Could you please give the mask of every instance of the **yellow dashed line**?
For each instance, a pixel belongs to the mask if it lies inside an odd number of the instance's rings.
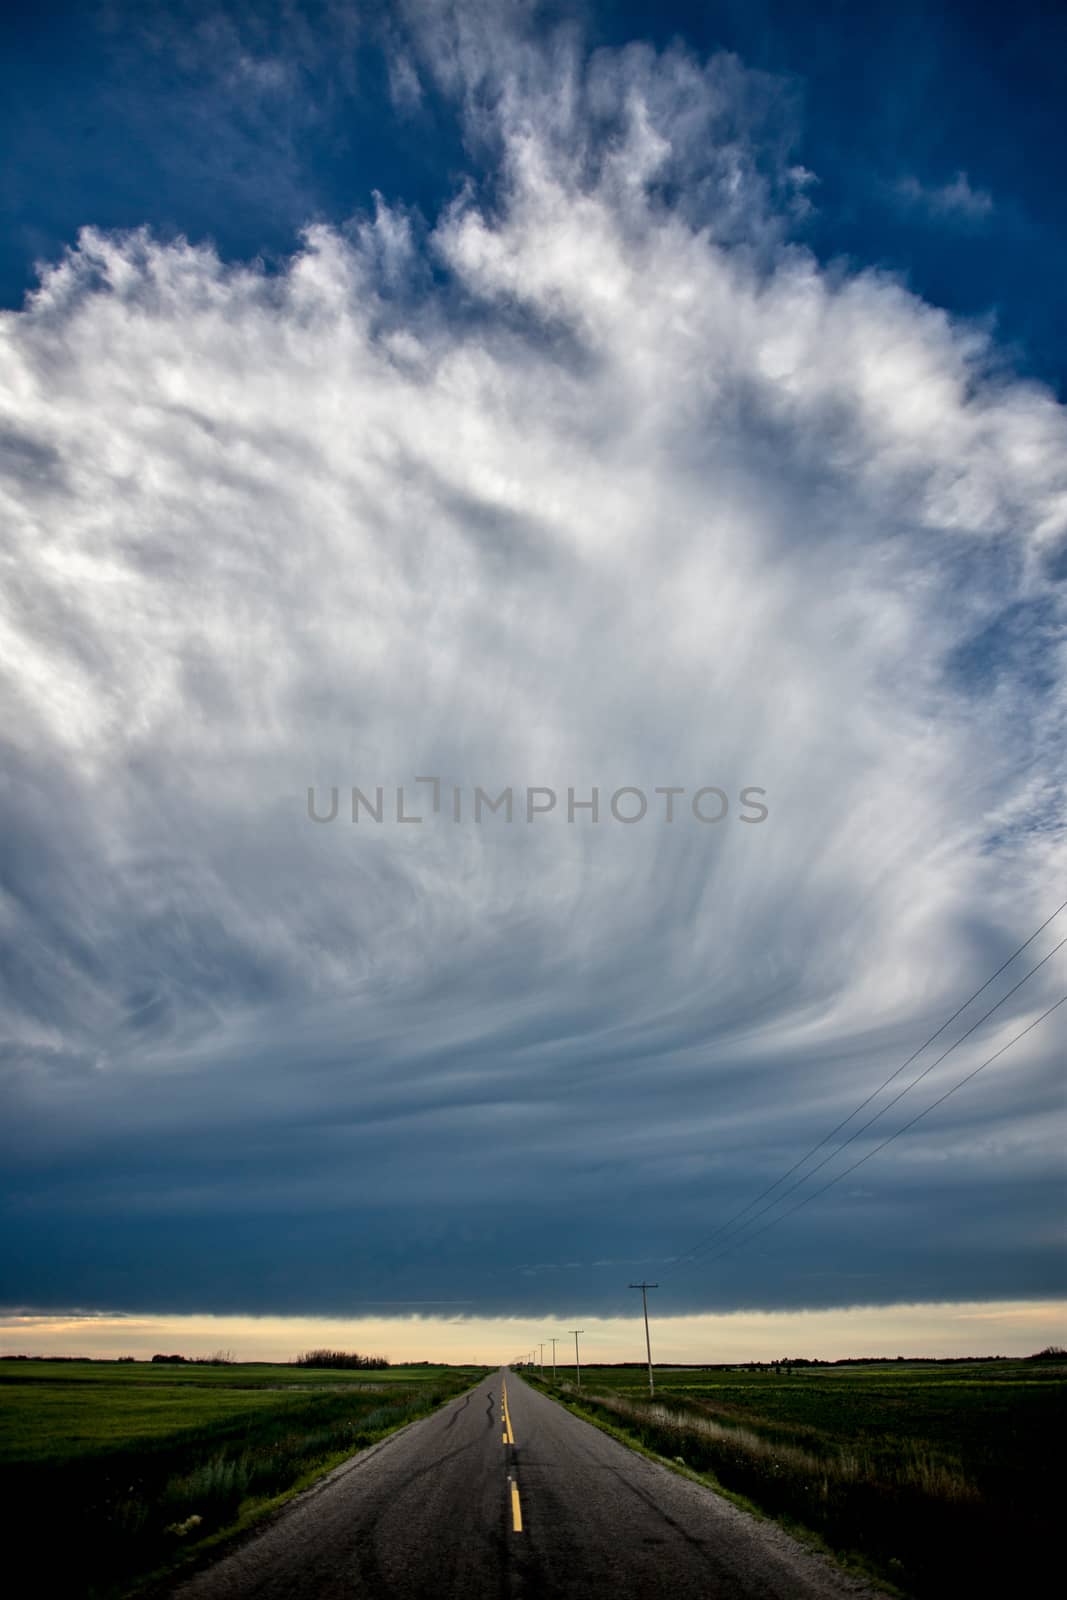
[[[513,1522],[513,1531],[518,1532],[523,1531],[521,1508],[518,1487],[509,1477]]]

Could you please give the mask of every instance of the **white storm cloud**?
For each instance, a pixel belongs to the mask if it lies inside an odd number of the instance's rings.
[[[0,608],[6,727],[4,938],[10,953],[5,1050],[18,1157],[50,1205],[50,1161],[76,1157],[82,1196],[111,1216],[137,1194],[154,1210],[342,1210],[390,1186],[443,1211],[554,1183],[615,1229],[613,1186],[624,1169],[668,1255],[677,1218],[734,1202],[857,1100],[1047,915],[1065,878],[1063,556],[1067,535],[1067,425],[1052,395],[1005,372],[993,342],[878,273],[825,268],[788,236],[812,175],[790,164],[775,86],[737,64],[639,48],[587,58],[568,34],[538,52],[504,32],[444,47],[425,16],[409,81],[432,74],[465,111],[471,144],[497,151],[491,186],[471,182],[430,222],[387,200],[347,228],[313,225],[284,271],[221,264],[210,248],[88,228],[20,312],[4,314],[1,452],[6,582]],[[1051,1072],[1057,1041],[1036,1031],[1014,1056],[1012,1103],[992,1082],[953,1123],[951,1163],[917,1139],[907,1181],[962,1184],[990,1122],[1026,1125],[987,1184],[1050,1168]],[[413,786],[429,773],[468,796],[463,820],[308,822],[306,788]],[[622,785],[766,790],[765,824],[666,822],[660,801],[633,827],[610,819],[607,797]],[[602,817],[476,825],[468,809],[474,786],[602,790]],[[1005,1009],[1001,1043],[1055,997],[1061,959]],[[165,1152],[154,1178],[127,1157],[146,1140]]]

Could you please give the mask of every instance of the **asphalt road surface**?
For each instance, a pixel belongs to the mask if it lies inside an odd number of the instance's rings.
[[[529,1387],[514,1373],[501,1371],[437,1412],[353,1458],[293,1502],[261,1532],[172,1592],[183,1600],[336,1600],[346,1597],[391,1600],[545,1600],[565,1596],[591,1600],[835,1600],[876,1595],[874,1588],[845,1576],[770,1523],[757,1521],[706,1489],[630,1450]]]

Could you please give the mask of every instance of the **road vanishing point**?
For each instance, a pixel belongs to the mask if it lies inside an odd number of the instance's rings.
[[[297,1498],[230,1553],[169,1591],[178,1600],[338,1600],[348,1596],[374,1600],[542,1600],[667,1600],[833,1600],[878,1596],[882,1591],[843,1573],[772,1524],[743,1512],[707,1488],[631,1450],[525,1383],[511,1370],[501,1370],[434,1413],[351,1458]]]

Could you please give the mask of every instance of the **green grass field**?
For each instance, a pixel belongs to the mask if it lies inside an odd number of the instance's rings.
[[[0,1360],[0,1488],[9,1521],[42,1563],[45,1587],[91,1600],[128,1593],[143,1580],[212,1549],[232,1530],[246,1527],[287,1496],[356,1451],[420,1416],[477,1381],[483,1369],[416,1366],[363,1371],[259,1365],[226,1366]]]
[[[627,1438],[690,1468],[757,1509],[816,1536],[838,1555],[912,1595],[1029,1593],[1042,1559],[1051,1560],[1059,1499],[1059,1441],[1067,1414],[1067,1365],[1000,1361],[968,1364],[897,1363],[793,1370],[657,1370],[655,1402],[650,1401],[645,1368],[593,1368],[584,1372],[580,1398],[573,1385],[574,1371],[560,1367],[555,1393]]]

